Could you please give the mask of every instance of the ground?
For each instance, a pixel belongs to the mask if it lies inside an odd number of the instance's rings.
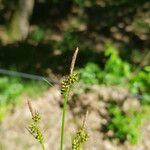
[[[58,150],[60,141],[60,129],[62,106],[62,98],[58,87],[54,86],[46,92],[39,98],[35,100],[28,97],[24,97],[22,105],[15,107],[13,111],[8,115],[0,125],[0,150],[40,150],[38,143],[34,139],[28,132],[26,128],[30,121],[31,115],[28,109],[27,100],[31,101],[34,109],[39,111],[42,117],[42,121],[41,125],[44,132],[46,150]],[[65,130],[65,150],[71,150],[71,139],[72,135],[76,132],[78,126],[81,125],[84,116],[79,114],[80,113],[82,114],[82,108],[85,108],[88,104],[89,112],[86,122],[86,126],[89,133],[89,138],[84,148],[86,150],[150,150],[150,118],[145,124],[142,131],[142,136],[141,140],[138,145],[131,145],[127,142],[120,144],[116,141],[110,141],[104,138],[104,134],[100,130],[100,124],[106,120],[101,118],[100,113],[105,113],[105,110],[103,108],[104,103],[101,101],[97,101],[96,93],[101,93],[101,99],[107,93],[106,99],[110,94],[111,88],[103,87],[93,87],[94,94],[92,96],[92,92],[85,94],[81,94],[77,103],[75,97],[73,96],[69,103],[69,108],[67,114]],[[115,93],[110,96],[116,96]],[[112,90],[116,92],[117,90]],[[117,97],[120,95],[118,93]],[[80,107],[76,106],[80,105]],[[97,108],[101,107],[101,109]]]

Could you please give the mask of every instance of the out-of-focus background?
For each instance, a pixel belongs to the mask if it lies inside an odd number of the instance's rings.
[[[79,74],[79,82],[75,84],[70,97],[65,129],[65,150],[71,150],[71,140],[73,135],[81,125],[85,114],[88,109],[89,113],[86,122],[86,127],[89,133],[89,138],[84,147],[85,150],[150,150],[150,57],[150,0],[47,0],[0,0],[0,150],[41,150],[38,144],[26,129],[31,119],[27,104],[27,100],[31,101],[34,109],[40,112],[42,119],[41,125],[44,135],[46,150],[58,150],[60,139],[60,124],[63,102],[59,84],[64,76],[68,75],[73,52],[78,47],[80,48],[76,64],[76,69]]]

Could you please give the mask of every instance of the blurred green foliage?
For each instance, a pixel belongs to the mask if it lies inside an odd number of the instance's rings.
[[[141,125],[142,125],[144,118],[145,120],[147,116],[146,109],[142,109],[144,110],[140,112],[141,111],[130,110],[128,113],[130,114],[127,114],[121,110],[121,109],[118,105],[114,104],[110,104],[112,105],[109,105],[108,111],[110,115],[110,120],[106,127],[106,128],[109,132],[110,129],[113,133],[111,137],[109,138],[115,138],[119,139],[120,142],[125,142],[123,141],[127,140],[132,144],[137,144],[140,138]]]
[[[150,103],[150,65],[143,68],[138,68],[143,60],[143,55],[149,51],[149,31],[150,27],[148,22],[149,16],[149,0],[132,0],[102,0],[98,1],[88,0],[60,0],[36,0],[34,4],[33,13],[28,21],[26,22],[30,24],[30,28],[27,39],[14,42],[10,45],[11,37],[7,36],[1,31],[5,30],[0,28],[0,48],[1,52],[0,59],[1,61],[0,66],[9,68],[14,66],[23,71],[32,73],[38,70],[43,73],[50,67],[53,71],[59,71],[60,75],[64,69],[64,63],[70,56],[71,50],[78,46],[80,47],[82,53],[79,66],[82,66],[87,63],[83,69],[80,69],[80,77],[82,83],[90,85],[96,84],[115,85],[123,86],[127,88],[141,99],[143,103]],[[21,95],[26,94],[34,96],[40,93],[47,88],[46,84],[33,82],[26,83],[21,80],[7,77],[0,77],[0,120],[5,116],[8,108],[18,103],[21,99]],[[114,138],[117,138],[123,141],[127,139],[132,143],[137,143],[139,136],[139,125],[143,116],[143,112],[132,112],[131,116],[126,115],[120,108],[120,106],[110,105],[109,112],[111,119],[107,127],[108,129],[114,131]],[[0,3],[0,25],[7,29],[11,19],[15,10],[20,9],[17,4],[19,0],[2,0]],[[107,39],[127,51],[120,51],[123,57],[128,59],[128,61],[138,65],[136,69],[129,63],[124,61],[119,55],[119,51],[109,43],[104,46],[103,45]],[[92,62],[104,63],[97,51],[104,51],[106,62],[105,60],[104,67]],[[60,51],[59,55],[55,55],[55,49]],[[48,30],[53,31],[52,33],[48,33]],[[148,64],[149,57],[145,64]],[[124,57],[122,53],[126,53]],[[138,56],[134,55],[138,52]],[[129,129],[128,123],[131,125]]]
[[[106,84],[110,85],[115,84],[120,84],[120,85],[125,83],[130,76],[131,71],[130,68],[131,68],[129,63],[123,61],[120,57],[116,48],[114,48],[111,44],[107,44],[106,47],[105,56],[109,58],[108,59],[106,62],[105,67],[103,73],[103,83]]]
[[[15,105],[19,103],[21,103],[21,96],[26,95],[33,96],[31,97],[38,96],[49,87],[47,85],[46,83],[31,81],[29,82],[23,81],[17,78],[7,77],[0,77],[0,122],[3,119],[6,114],[8,110],[8,109]]]
[[[84,68],[80,70],[80,79],[82,83],[89,85],[98,84],[113,85],[117,85],[122,86],[128,88],[130,92],[136,95],[137,95],[137,97],[141,99],[142,104],[144,103],[149,104],[150,102],[150,95],[149,91],[150,87],[150,66],[147,66],[142,69],[138,68],[140,67],[135,68],[130,64],[127,62],[123,61],[120,57],[118,53],[118,50],[110,44],[107,44],[105,53],[106,61],[104,68],[100,68],[97,64],[93,63],[87,63],[87,64]],[[121,142],[125,142],[123,141],[128,140],[131,144],[135,144],[138,143],[140,136],[140,129],[142,121],[147,115],[148,113],[144,112],[145,110],[145,105],[142,105],[142,111],[140,111],[130,110],[129,114],[126,114],[119,105],[115,104],[110,104],[108,108],[108,112],[110,116],[110,120],[108,124],[105,126],[108,132],[110,129],[113,133],[113,134],[111,138],[116,138]]]
[[[44,38],[45,34],[43,30],[44,29],[38,28],[37,28],[31,32],[29,36],[29,40],[30,39],[36,42],[41,42]]]
[[[131,67],[129,63],[123,61],[120,57],[116,48],[114,48],[111,44],[107,44],[106,47],[105,55],[107,58],[104,68],[105,69],[101,69],[97,64],[92,63],[88,63],[85,67],[86,68],[81,69],[80,73],[81,81],[88,84],[95,84],[93,83],[100,84],[114,85],[118,84],[120,85],[126,83],[129,78],[130,78],[131,72]],[[91,77],[92,74],[92,79]]]
[[[73,1],[81,7],[84,7],[85,5],[85,0],[75,0]]]
[[[147,66],[142,69],[137,68],[135,69],[127,62],[123,61],[120,57],[116,48],[114,48],[111,44],[107,44],[106,47],[105,55],[107,59],[105,65],[103,69],[98,66],[97,64],[93,63],[87,63],[87,64],[84,68],[80,70],[80,79],[83,83],[91,85],[94,84],[116,85],[118,85],[123,86],[127,88],[133,93],[142,95],[143,101],[148,102],[150,102],[150,97],[149,91],[150,85],[150,67],[148,66]]]
[[[7,110],[10,105],[11,103],[11,105],[16,104],[19,99],[19,97],[23,89],[23,85],[22,84],[21,85],[19,81],[17,82],[14,80],[10,80],[6,77],[1,77],[0,80],[0,122],[3,119],[7,112]]]
[[[75,48],[78,44],[78,36],[71,30],[67,30],[69,31],[64,32],[64,36],[62,41],[57,44],[56,45],[57,49],[58,48],[63,52],[71,51],[74,46]]]
[[[21,93],[23,89],[23,85],[18,81],[16,83],[16,80],[9,80],[9,79],[5,77],[1,77],[3,78],[0,78],[0,94],[1,92],[0,97],[0,106],[4,106],[9,104],[12,103],[12,104],[16,102],[17,98]]]
[[[102,71],[97,64],[93,63],[87,63],[87,65],[82,69],[80,69],[80,79],[82,83],[83,81],[83,83],[91,85],[96,84],[100,84],[102,81],[102,76],[103,78],[102,73]]]
[[[136,74],[133,75],[129,81],[129,89],[134,93],[139,93],[143,95],[144,99],[144,101],[149,103],[150,101],[150,92],[149,94],[150,86],[150,66],[148,66],[144,67],[141,71],[140,69]]]

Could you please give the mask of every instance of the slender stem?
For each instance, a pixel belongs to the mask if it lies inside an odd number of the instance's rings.
[[[61,130],[61,137],[60,150],[63,150],[64,136],[64,128],[65,122],[65,118],[67,107],[67,103],[69,96],[69,90],[66,94],[65,92],[64,99],[64,103],[63,110],[62,119],[61,123],[62,121]]]
[[[44,143],[41,143],[42,150],[45,150]]]

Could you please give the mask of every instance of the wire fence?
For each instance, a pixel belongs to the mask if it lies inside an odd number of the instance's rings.
[[[43,81],[49,84],[50,85],[56,84],[60,84],[61,83],[57,80],[51,79],[47,77],[36,75],[25,73],[15,71],[9,70],[4,69],[0,68],[0,74],[12,76],[24,78],[28,79],[35,80]],[[145,99],[145,97],[143,95],[130,93],[126,96],[131,96],[135,97],[140,100]],[[150,96],[148,96],[147,99],[150,99]]]
[[[59,81],[51,79],[47,77],[36,75],[25,73],[15,71],[9,70],[4,69],[0,68],[0,74],[12,76],[24,78],[34,80],[44,81],[51,85],[54,84],[59,84]]]

